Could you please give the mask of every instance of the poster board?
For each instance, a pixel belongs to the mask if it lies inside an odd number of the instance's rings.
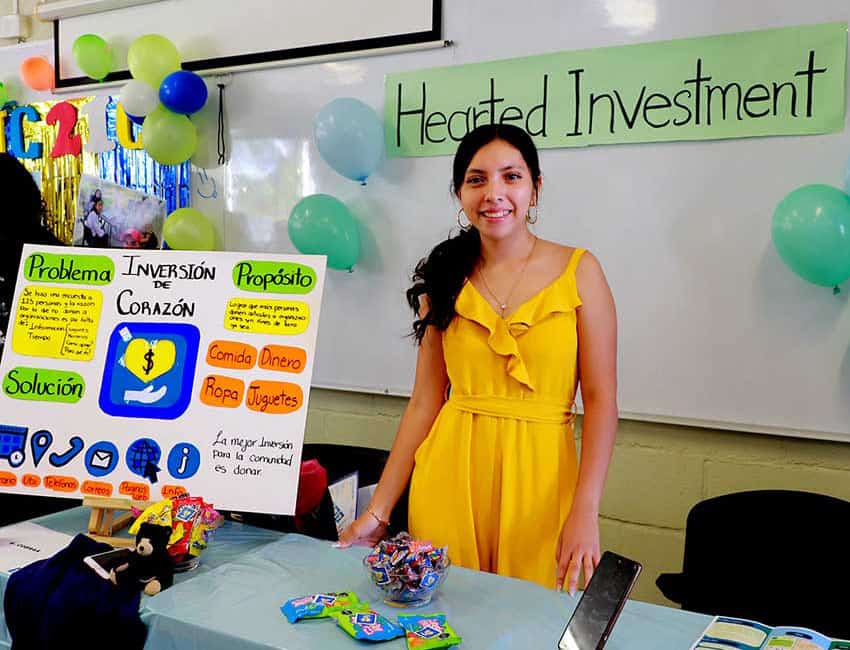
[[[60,496],[126,496],[138,500],[156,499],[187,491],[223,509],[290,514],[294,511],[325,271],[325,257],[209,252],[122,250],[25,246],[6,343],[0,368],[0,488],[11,492]]]

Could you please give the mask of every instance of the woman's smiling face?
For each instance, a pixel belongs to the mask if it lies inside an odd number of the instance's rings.
[[[526,229],[525,217],[530,207],[536,203],[536,190],[528,167],[520,151],[504,140],[496,139],[479,149],[471,161],[457,194],[462,207],[470,222],[478,230],[482,237],[501,239],[516,235],[519,228]]]

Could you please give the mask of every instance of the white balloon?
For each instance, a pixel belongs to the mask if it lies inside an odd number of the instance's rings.
[[[86,153],[98,153],[112,151],[115,147],[115,143],[108,139],[106,124],[106,107],[109,100],[109,96],[95,96],[90,102],[82,107],[79,111],[88,115],[89,135],[89,139],[85,147]]]
[[[128,114],[139,117],[145,116],[154,110],[159,104],[159,100],[157,91],[145,82],[137,79],[133,79],[126,84],[122,89],[120,94],[121,98],[121,103]]]

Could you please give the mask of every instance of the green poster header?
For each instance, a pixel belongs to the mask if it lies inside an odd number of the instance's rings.
[[[24,277],[28,280],[34,282],[46,282],[66,284],[70,283],[101,286],[109,284],[113,279],[115,271],[113,262],[110,257],[102,255],[76,255],[68,253],[56,254],[45,252],[37,252],[29,255],[24,266]]]
[[[82,398],[85,390],[85,380],[78,374],[71,371],[23,367],[16,367],[9,370],[3,380],[2,389],[5,394],[14,399],[67,403],[76,403]]]
[[[420,156],[453,154],[459,141],[472,128],[487,123],[509,123],[525,128],[542,148],[664,141],[713,139],[837,132],[844,129],[847,23],[826,24],[550,54],[388,75],[386,81],[385,127],[388,156]]]
[[[307,294],[315,288],[316,282],[316,273],[311,267],[296,263],[243,260],[234,266],[232,274],[233,280],[236,287],[246,291],[288,294]]]

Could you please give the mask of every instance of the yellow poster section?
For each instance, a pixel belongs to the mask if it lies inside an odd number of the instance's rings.
[[[308,304],[300,301],[268,300],[241,298],[234,298],[229,301],[225,315],[224,327],[231,331],[283,335],[295,335],[305,333],[309,324],[310,313]]]
[[[28,286],[23,290],[19,299],[12,339],[13,351],[22,355],[86,361],[90,361],[94,355],[98,326],[102,305],[102,293],[96,290],[72,289],[49,287]]]

